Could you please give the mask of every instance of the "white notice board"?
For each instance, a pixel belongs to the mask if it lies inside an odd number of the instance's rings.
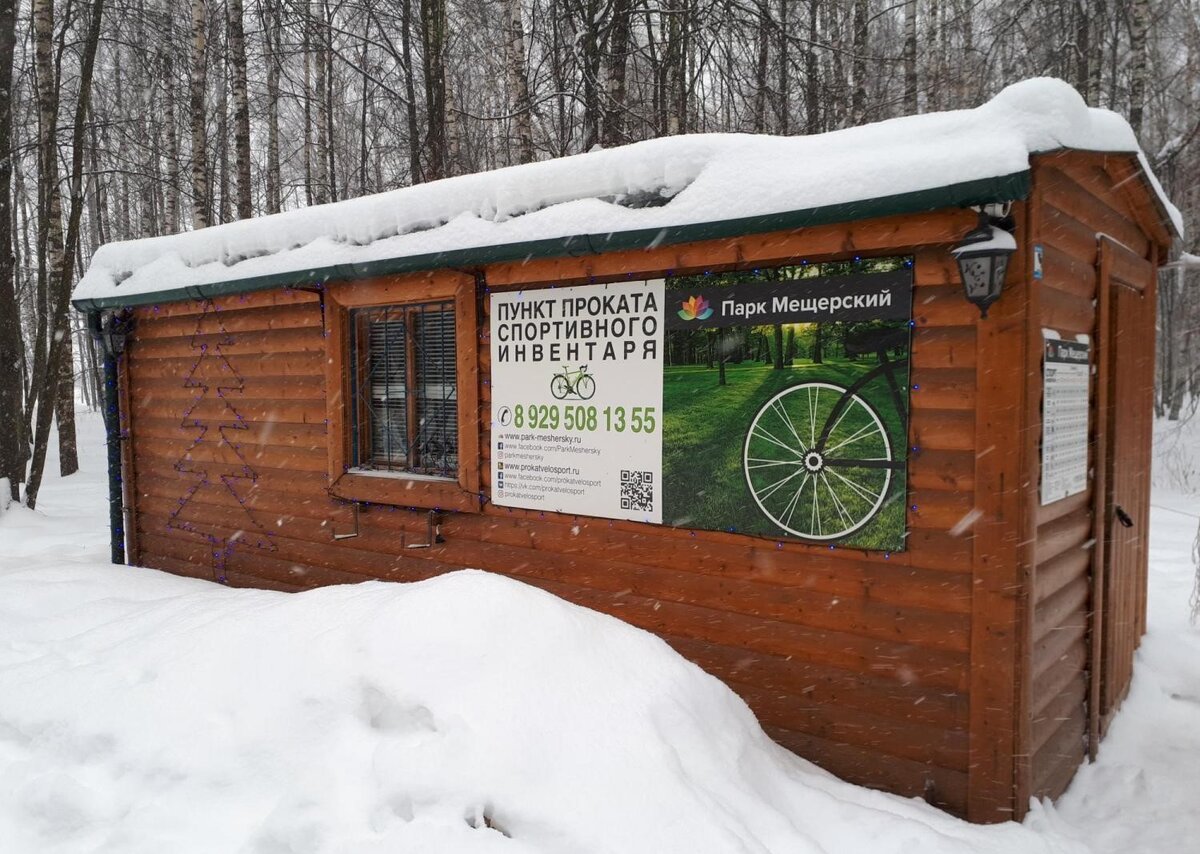
[[[663,279],[491,294],[490,309],[492,417],[492,502],[501,506],[662,523]]]
[[[1044,343],[1044,368],[1041,488],[1041,504],[1045,505],[1085,491],[1087,486],[1090,356],[1090,345],[1087,341],[1065,340],[1047,330]]]

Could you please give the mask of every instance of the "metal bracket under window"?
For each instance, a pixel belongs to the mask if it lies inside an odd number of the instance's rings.
[[[351,504],[353,515],[353,530],[350,532],[340,533],[335,529],[333,530],[332,537],[335,541],[355,538],[360,535],[360,502],[354,502]]]
[[[445,540],[441,533],[441,525],[443,520],[443,516],[441,512],[437,510],[430,510],[427,516],[427,535],[426,542],[408,544],[406,548],[411,549],[428,548],[436,544],[443,544]]]

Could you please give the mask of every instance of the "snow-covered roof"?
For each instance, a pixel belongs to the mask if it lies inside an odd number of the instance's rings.
[[[783,137],[736,134],[683,135],[427,183],[375,195],[166,236],[108,244],[98,249],[74,294],[75,306],[86,309],[145,303],[392,272],[639,247],[1017,198],[1027,194],[1031,155],[1065,148],[1136,154],[1177,234],[1183,221],[1152,174],[1127,121],[1111,111],[1089,108],[1073,88],[1057,79],[1041,78],[1016,83],[979,108],[906,117],[814,136]]]

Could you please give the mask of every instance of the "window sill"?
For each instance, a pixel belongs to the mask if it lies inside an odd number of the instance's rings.
[[[349,469],[346,473],[358,476],[371,477],[439,483],[455,484],[456,480],[452,477],[425,474],[400,470],[383,470],[357,467]]]
[[[479,512],[479,496],[465,489],[456,481],[425,476],[410,476],[397,472],[366,472],[359,470],[349,470],[336,479],[330,487],[331,494],[345,500],[398,506],[448,510],[460,512]]]

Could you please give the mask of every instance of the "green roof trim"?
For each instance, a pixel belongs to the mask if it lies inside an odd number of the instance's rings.
[[[84,312],[195,299],[205,299],[272,289],[448,268],[475,268],[492,264],[541,258],[582,256],[781,231],[890,216],[1027,198],[1031,184],[1031,171],[1027,169],[1016,173],[890,196],[774,214],[721,220],[712,222],[588,235],[583,235],[461,249],[359,263],[343,264],[135,294],[73,300],[75,309]]]

